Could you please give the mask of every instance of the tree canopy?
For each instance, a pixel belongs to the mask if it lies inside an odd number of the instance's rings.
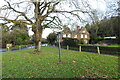
[[[120,25],[119,20],[120,22],[120,17],[119,16],[115,16],[110,18],[105,18],[97,23],[97,25],[91,24],[93,25],[87,24],[86,27],[89,32],[90,32],[91,36],[91,39],[94,43],[95,41],[95,40],[99,38],[103,39],[105,37],[110,37],[114,36],[118,38],[120,37],[120,32],[119,34],[120,30],[119,25]]]
[[[11,30],[7,25],[2,25],[1,23],[2,30],[1,28],[2,31],[0,32],[4,33],[2,35],[2,42],[3,46],[1,47],[5,47],[7,43],[13,43],[13,45],[24,44],[28,43],[29,39],[30,39],[28,33],[28,31],[24,29],[24,26],[23,28],[19,27],[20,25],[19,26],[15,25],[17,26],[13,28],[13,26]],[[21,26],[23,26],[22,24]]]

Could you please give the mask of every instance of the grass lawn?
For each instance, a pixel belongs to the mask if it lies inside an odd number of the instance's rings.
[[[120,47],[120,45],[97,45],[95,46],[107,47]]]
[[[120,47],[120,45],[108,45],[108,47]]]
[[[2,77],[5,78],[120,78],[118,75],[119,75],[118,70],[118,58],[117,56],[103,55],[101,53],[101,55],[93,53],[79,52],[75,51],[67,50],[62,49],[62,58],[63,64],[58,64],[58,50],[55,48],[47,47],[43,47],[40,54],[31,54],[31,52],[35,49],[24,49],[24,50],[8,52],[2,53]]]

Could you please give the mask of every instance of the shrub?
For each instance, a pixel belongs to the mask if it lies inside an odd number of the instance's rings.
[[[55,33],[50,33],[47,38],[47,42],[52,45],[54,45],[57,37],[57,34]]]
[[[67,46],[79,46],[77,45],[81,42],[77,39],[69,38],[64,38],[62,43],[61,44],[61,45],[65,46],[69,45]]]

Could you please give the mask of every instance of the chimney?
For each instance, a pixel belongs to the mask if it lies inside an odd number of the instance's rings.
[[[82,28],[79,26],[77,26],[76,29],[79,30]]]

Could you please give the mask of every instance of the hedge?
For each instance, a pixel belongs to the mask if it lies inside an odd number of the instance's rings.
[[[100,52],[103,54],[107,54],[116,55],[120,55],[120,47],[100,47]]]
[[[116,55],[119,56],[120,54],[120,47],[99,47],[101,55],[102,54]],[[97,52],[97,46],[81,46],[81,51],[90,52],[98,53]],[[79,51],[79,46],[74,47],[70,46],[69,45],[69,49],[72,50]],[[62,48],[67,49],[67,46],[61,46]]]

